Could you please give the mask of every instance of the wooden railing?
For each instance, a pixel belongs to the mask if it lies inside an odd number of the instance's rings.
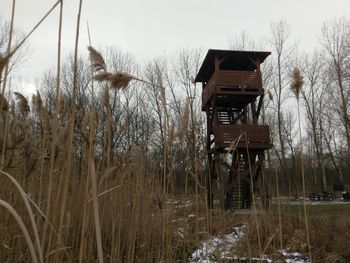
[[[214,93],[217,93],[231,95],[242,95],[255,96],[263,94],[261,79],[257,71],[238,71],[224,70],[220,70],[215,72],[204,88],[202,95],[202,105],[205,106]]]
[[[236,86],[243,89],[243,88],[250,87],[254,87],[258,88],[261,84],[259,80],[258,73],[255,71],[237,71],[219,70],[215,75],[217,81],[217,85],[220,86]]]
[[[238,148],[244,148],[248,145],[249,148],[260,148],[267,149],[272,147],[270,139],[269,126],[267,125],[255,125],[251,124],[231,125],[221,125],[216,126],[214,130],[215,144],[215,148],[227,147],[238,138],[241,137],[238,143]]]

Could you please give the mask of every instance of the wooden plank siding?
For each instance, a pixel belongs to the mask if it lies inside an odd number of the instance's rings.
[[[263,94],[263,90],[261,80],[258,71],[242,71],[222,70],[218,70],[214,72],[211,78],[203,89],[202,96],[202,104],[204,108],[214,94],[220,95],[224,95],[251,96],[256,97]]]
[[[242,134],[247,134],[242,136],[238,145],[238,148],[246,148],[247,144],[249,149],[268,149],[272,147],[270,139],[269,126],[267,125],[239,124],[241,125],[221,125],[216,126],[214,130],[215,144],[215,148],[222,148],[227,147],[233,142]]]

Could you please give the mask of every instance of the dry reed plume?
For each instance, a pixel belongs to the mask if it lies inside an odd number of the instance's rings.
[[[298,117],[299,135],[300,143],[300,166],[302,183],[303,199],[304,224],[305,224],[306,239],[308,248],[308,252],[310,261],[312,261],[312,256],[310,239],[310,235],[308,219],[307,213],[306,196],[305,174],[304,169],[303,145],[302,138],[301,122],[300,111],[299,94],[300,96],[301,89],[304,83],[303,77],[299,69],[298,68],[294,68],[292,74],[292,82],[290,87],[292,91],[296,97],[297,101]]]
[[[300,70],[298,68],[294,68],[292,74],[292,82],[290,87],[292,91],[298,100],[299,100],[299,95],[302,87],[304,83],[303,76],[301,74]]]
[[[137,78],[125,73],[118,72],[114,73],[107,72],[107,68],[103,57],[97,50],[90,46],[88,48],[90,55],[91,62],[91,66],[93,70],[95,73],[93,77],[93,79],[99,82],[102,82],[107,81],[110,85],[111,88],[118,89],[122,89],[126,88],[129,84],[131,80],[138,80]]]
[[[114,89],[124,89],[128,87],[129,83],[133,80],[139,81],[151,85],[156,86],[162,89],[165,88],[160,85],[153,83],[151,83],[139,78],[123,72],[118,72],[112,73],[107,71],[107,68],[103,56],[97,50],[90,46],[88,46],[88,50],[90,55],[91,65],[92,69],[94,73],[93,79],[99,82],[108,82],[110,87]]]
[[[28,101],[24,95],[18,92],[14,92],[15,95],[17,99],[18,103],[18,108],[19,112],[23,115],[27,115],[30,111],[30,109]]]

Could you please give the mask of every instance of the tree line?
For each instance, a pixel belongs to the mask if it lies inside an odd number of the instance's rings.
[[[63,142],[67,139],[69,118],[73,103],[77,108],[74,126],[73,156],[74,173],[80,177],[86,161],[85,134],[92,128],[96,133],[93,143],[96,162],[100,171],[115,167],[132,167],[141,163],[145,170],[150,169],[156,173],[167,190],[176,193],[199,191],[204,190],[207,169],[205,148],[206,124],[201,108],[201,87],[194,85],[193,80],[199,69],[206,51],[198,48],[181,48],[170,55],[159,57],[141,65],[131,53],[112,47],[104,47],[100,51],[108,68],[114,72],[125,72],[145,81],[132,80],[126,88],[113,88],[104,82],[92,81],[91,64],[87,51],[80,50],[81,56],[78,61],[76,92],[73,99],[73,57],[68,57],[62,62],[58,94],[56,69],[49,69],[42,75],[37,93],[28,98],[19,93],[12,94],[9,85],[1,91],[1,168],[10,172],[20,172],[28,178],[40,170],[40,165],[49,165],[45,162],[52,140],[57,140],[56,146],[57,162],[60,153],[65,151]],[[274,174],[277,173],[283,193],[297,196],[301,184],[300,173],[300,157],[303,157],[308,192],[326,190],[333,184],[350,184],[349,170],[350,124],[349,114],[350,82],[350,20],[342,18],[325,21],[319,34],[319,47],[310,53],[299,52],[298,44],[292,39],[292,28],[284,19],[271,23],[269,35],[266,40],[257,41],[245,31],[228,42],[228,49],[271,51],[272,55],[265,61],[262,68],[265,97],[263,116],[259,122],[270,125],[271,137],[274,147],[267,152],[266,167],[271,183],[275,185]],[[296,102],[290,89],[293,68],[299,68],[304,82],[300,94],[300,102],[302,118],[302,142],[298,137]],[[0,53],[4,54],[8,43],[6,25],[1,23]],[[93,114],[94,126],[89,120]],[[58,137],[51,136],[56,129]]]

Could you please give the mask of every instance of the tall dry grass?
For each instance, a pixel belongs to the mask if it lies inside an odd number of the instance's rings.
[[[298,126],[299,130],[300,148],[300,166],[302,183],[303,201],[303,208],[305,225],[306,237],[307,243],[309,248],[309,252],[308,250],[310,260],[312,260],[311,246],[310,242],[309,229],[307,212],[306,197],[306,189],[305,174],[304,169],[303,148],[302,131],[301,126],[300,105],[299,101],[299,97],[304,81],[300,71],[298,68],[294,68],[292,74],[292,78],[291,89],[295,96],[296,96],[298,109]]]
[[[0,117],[7,123],[8,131],[1,135],[3,169],[13,175],[25,188],[26,196],[21,191],[21,197],[15,194],[14,187],[2,178],[0,180],[4,190],[0,194],[14,206],[1,203],[17,219],[27,242],[27,247],[20,235],[16,235],[17,229],[7,213],[2,214],[0,223],[6,231],[2,239],[1,259],[14,259],[28,261],[31,253],[33,262],[91,261],[128,262],[140,261],[147,262],[159,261],[172,262],[179,258],[186,261],[194,244],[183,244],[184,240],[179,238],[173,223],[175,214],[174,206],[165,202],[168,198],[167,187],[166,147],[164,154],[164,177],[158,177],[158,164],[150,159],[142,147],[137,147],[130,150],[127,156],[107,163],[96,155],[95,139],[99,136],[97,127],[99,115],[93,108],[90,112],[83,112],[72,104],[71,108],[61,107],[63,99],[60,95],[60,70],[57,69],[55,112],[49,113],[48,105],[44,104],[39,91],[32,99],[32,104],[22,93],[14,93],[18,101],[9,108],[6,97],[2,96],[3,110]],[[127,76],[118,72],[108,79],[111,88],[125,88],[131,79]],[[83,139],[83,150],[77,155],[75,141],[79,137]],[[61,33],[59,28],[57,68],[60,68],[60,39]],[[24,213],[31,205],[38,209],[28,216]],[[166,98],[163,90],[162,101],[166,115]],[[37,247],[35,251],[30,235],[34,235]],[[76,84],[74,76],[73,89],[73,102]],[[79,169],[78,160],[82,160],[83,168]],[[62,2],[59,23],[62,24]],[[25,225],[33,225],[32,229],[26,230]],[[102,102],[107,108],[109,100]],[[74,73],[75,77],[77,69],[75,65]],[[133,80],[143,81],[134,77]]]
[[[0,99],[1,192],[0,197],[0,262],[187,262],[192,252],[212,234],[228,233],[238,224],[246,224],[246,234],[234,251],[237,255],[252,256],[273,255],[278,249],[288,248],[315,255],[313,260],[345,260],[349,255],[345,244],[349,237],[343,231],[350,229],[348,217],[326,217],[302,218],[282,208],[278,199],[278,211],[258,212],[259,201],[253,196],[254,209],[249,215],[241,215],[227,211],[209,210],[200,176],[201,164],[195,141],[199,132],[188,97],[183,106],[182,118],[176,122],[170,118],[169,100],[162,82],[161,71],[157,76],[157,80],[149,82],[126,72],[109,72],[103,57],[95,48],[89,47],[92,71],[89,78],[102,83],[98,88],[103,88],[102,94],[94,96],[94,85],[89,110],[76,106],[78,65],[79,29],[82,1],[79,2],[75,47],[71,105],[61,92],[61,40],[63,13],[63,0],[56,2],[53,6],[21,43],[24,43],[49,14],[59,5],[57,60],[54,106],[45,103],[40,93],[34,94],[31,103],[22,93],[15,93],[16,103],[3,90]],[[151,86],[158,89],[163,120],[163,143],[161,163],[152,156],[147,144],[135,144],[121,154],[116,154],[113,133],[114,125],[111,112],[111,93],[128,90],[134,81],[142,82],[147,87]],[[186,170],[183,195],[174,196],[169,187],[173,182],[173,168],[170,161],[173,155],[179,157],[184,151],[180,148],[173,149],[179,141],[194,145],[193,160],[189,160],[191,169]],[[0,57],[1,72],[7,76],[5,67],[11,57]],[[309,235],[303,231],[309,221]],[[126,123],[117,131],[122,132]],[[332,243],[321,243],[330,239]]]

